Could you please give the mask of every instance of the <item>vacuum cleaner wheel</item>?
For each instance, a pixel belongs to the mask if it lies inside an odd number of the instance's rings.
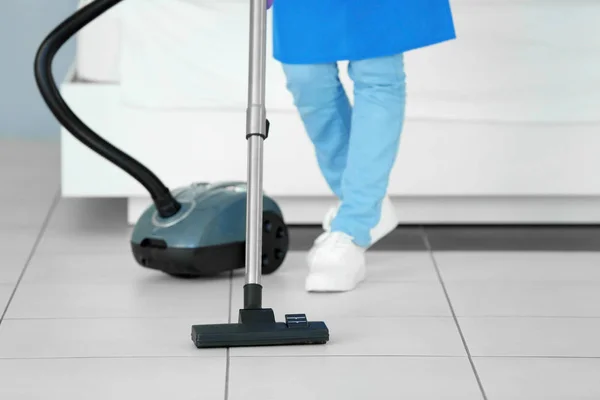
[[[270,212],[263,213],[263,242],[262,265],[262,273],[267,275],[276,271],[282,264],[287,254],[289,246],[289,234],[287,226],[281,217],[277,214]]]

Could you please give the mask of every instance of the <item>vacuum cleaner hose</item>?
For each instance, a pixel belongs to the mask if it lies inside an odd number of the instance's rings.
[[[81,29],[105,12],[123,0],[97,0],[80,9],[64,21],[47,36],[38,49],[35,60],[35,77],[38,88],[45,102],[55,117],[65,129],[86,146],[126,172],[144,186],[151,196],[159,214],[162,218],[167,218],[177,213],[181,207],[164,184],[146,167],[102,138],[80,120],[68,106],[62,97],[52,74],[52,63],[55,56],[61,47]]]

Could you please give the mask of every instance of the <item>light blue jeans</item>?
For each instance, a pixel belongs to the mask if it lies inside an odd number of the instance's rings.
[[[393,56],[350,62],[348,73],[354,84],[354,107],[352,107],[339,79],[339,72],[337,63],[308,65],[287,64],[283,66],[287,80],[287,84],[308,134],[314,145],[318,162],[323,175],[331,189],[341,201],[340,209],[332,224],[332,231],[339,231],[350,235],[358,246],[367,247],[371,244],[370,230],[380,221],[382,201],[387,192],[390,174],[396,159],[405,115],[406,88],[403,55]]]

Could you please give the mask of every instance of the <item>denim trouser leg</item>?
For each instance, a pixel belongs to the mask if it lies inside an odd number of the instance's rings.
[[[340,231],[352,236],[357,245],[367,247],[371,242],[370,231],[379,221],[381,213],[381,203],[387,192],[389,177],[397,155],[405,113],[405,75],[402,55],[354,61],[349,64],[349,74],[354,83],[354,109],[351,108],[339,80],[336,64],[302,65],[285,65],[284,69],[288,80],[288,87],[293,96],[306,129],[315,147],[318,161],[323,174],[332,190],[342,201],[338,214],[332,223],[332,231]]]
[[[316,156],[322,173],[330,188],[339,199],[343,199],[342,186],[342,176],[346,166],[348,150],[352,109],[346,93],[338,78],[338,66],[334,64],[298,65],[284,65],[284,71],[287,77],[287,86],[293,97],[307,132],[315,147]]]

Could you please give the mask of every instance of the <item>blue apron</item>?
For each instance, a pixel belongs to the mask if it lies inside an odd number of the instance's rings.
[[[449,0],[275,0],[273,8],[273,39],[274,57],[282,63],[293,64],[304,64],[325,63],[348,60],[356,60],[394,55],[415,49],[435,44],[456,38]]]

